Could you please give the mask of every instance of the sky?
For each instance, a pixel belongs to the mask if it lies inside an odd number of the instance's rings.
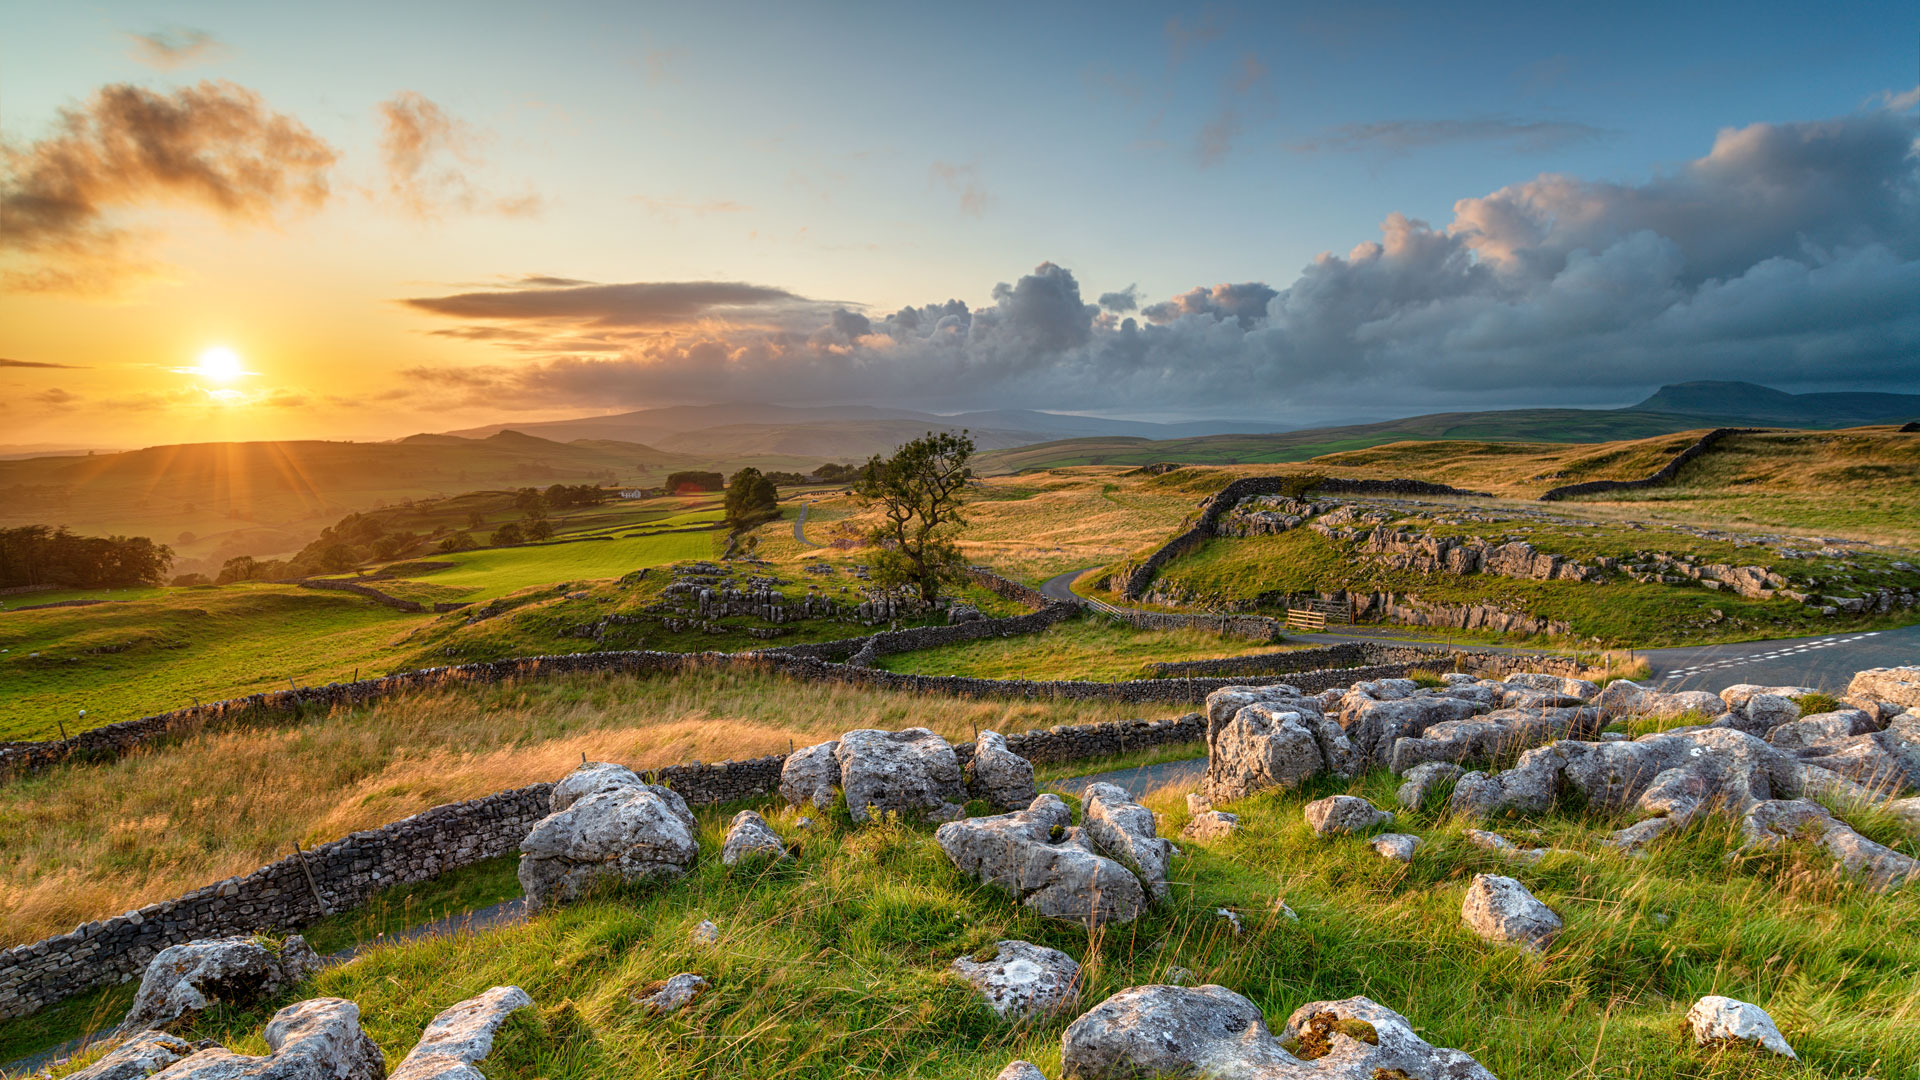
[[[1470,408],[1630,404],[1666,381],[1739,378],[1793,390],[1920,390],[1920,23],[1910,2],[1833,5],[1207,4],[128,4],[0,0],[0,445],[128,446],[238,438],[366,438],[696,402],[866,403],[942,411],[1014,406],[1158,420],[1232,416],[1292,424]]]

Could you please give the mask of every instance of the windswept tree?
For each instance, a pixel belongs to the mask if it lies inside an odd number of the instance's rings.
[[[931,433],[902,445],[891,458],[872,457],[852,488],[858,497],[881,508],[885,518],[869,537],[880,550],[873,562],[873,579],[886,588],[913,586],[927,604],[937,600],[943,582],[958,581],[965,565],[954,539],[964,522],[959,495],[974,475],[968,463],[976,447],[966,431]]]
[[[725,496],[724,523],[737,532],[777,517],[779,513],[777,504],[778,496],[776,485],[756,468],[746,467],[736,472],[729,480]]]

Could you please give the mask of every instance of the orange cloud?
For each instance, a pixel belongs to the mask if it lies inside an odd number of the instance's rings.
[[[532,191],[518,196],[496,197],[484,193],[470,179],[467,172],[485,165],[480,151],[486,140],[483,134],[416,91],[405,91],[378,105],[384,124],[379,146],[387,172],[389,192],[395,201],[412,216],[429,220],[448,208],[462,212],[489,211],[510,217],[534,216],[543,208],[543,200]]]

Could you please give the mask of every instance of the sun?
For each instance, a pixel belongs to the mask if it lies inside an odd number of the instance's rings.
[[[247,374],[241,359],[235,351],[225,346],[216,346],[206,350],[199,356],[197,368],[193,369],[196,374],[216,382],[229,383]]]

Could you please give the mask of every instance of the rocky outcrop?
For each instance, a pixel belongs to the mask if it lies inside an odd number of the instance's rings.
[[[683,972],[647,985],[631,995],[631,1000],[648,1015],[657,1017],[671,1015],[686,1007],[710,988],[710,981],[697,973]]]
[[[424,1029],[421,1039],[391,1075],[389,1080],[485,1080],[476,1065],[488,1056],[498,1029],[514,1011],[532,1006],[532,998],[518,986],[496,986],[478,996],[460,1002],[439,1013]]]
[[[1455,780],[1466,772],[1460,765],[1445,761],[1432,761],[1411,767],[1403,775],[1403,782],[1396,792],[1396,802],[1404,808],[1416,810],[1421,808],[1432,793],[1441,785]]]
[[[91,1065],[68,1074],[66,1080],[142,1080],[191,1055],[203,1047],[171,1034],[156,1030],[146,1030],[127,1038]]]
[[[1009,750],[1007,738],[990,730],[977,733],[972,755],[965,768],[965,787],[970,796],[987,802],[997,810],[1009,811],[1025,807],[1038,795],[1032,763]]]
[[[1493,942],[1518,944],[1536,951],[1543,950],[1563,929],[1563,920],[1516,880],[1498,875],[1476,874],[1470,884],[1462,905],[1462,921],[1479,936]]]
[[[789,804],[795,806],[810,805],[816,809],[826,809],[832,805],[840,776],[840,765],[836,755],[839,744],[837,740],[821,743],[795,751],[787,756],[782,768],[778,791]]]
[[[1797,1055],[1785,1040],[1769,1014],[1758,1006],[1724,996],[1710,995],[1697,1000],[1687,1014],[1686,1021],[1697,1045],[1708,1046],[1729,1043],[1744,1043],[1756,1045],[1776,1054],[1797,1060]]]
[[[1316,835],[1323,837],[1361,833],[1378,826],[1391,823],[1394,817],[1392,813],[1378,809],[1365,799],[1353,796],[1337,795],[1310,802],[1304,808],[1305,819]]]
[[[1702,691],[1686,691],[1667,693],[1623,678],[1610,684],[1599,694],[1596,702],[1601,723],[1610,723],[1615,720],[1636,717],[1663,719],[1677,718],[1691,712],[1707,720],[1728,714],[1729,707],[1719,696]]]
[[[1809,840],[1834,858],[1837,870],[1875,889],[1888,889],[1914,878],[1920,867],[1916,860],[1864,837],[1817,802],[1805,799],[1763,801],[1748,811],[1742,823],[1746,848],[1763,850],[1798,840]]]
[[[1496,761],[1544,743],[1567,738],[1591,738],[1601,727],[1598,708],[1589,706],[1502,709],[1461,720],[1450,720],[1428,725],[1420,735],[1395,739],[1388,766],[1395,774],[1403,774],[1426,762]]]
[[[1423,841],[1418,836],[1400,833],[1383,833],[1370,838],[1369,843],[1373,850],[1384,858],[1404,863],[1410,862]]]
[[[1920,667],[1908,666],[1864,670],[1855,674],[1849,684],[1846,696],[1849,700],[1887,702],[1899,705],[1909,710],[1920,711]]]
[[[551,813],[535,825],[520,846],[522,856],[518,873],[531,911],[578,899],[597,885],[610,882],[632,883],[683,876],[698,854],[695,820],[681,796],[667,788],[644,783],[627,768],[606,763],[588,763],[555,785],[551,794]]]
[[[1080,999],[1080,965],[1064,952],[1018,940],[1003,940],[980,953],[955,959],[949,970],[975,987],[997,1015],[1012,1020],[1047,1017],[1078,1006]]]
[[[1428,1080],[1494,1080],[1492,1075],[1464,1052],[1434,1047],[1419,1038],[1405,1017],[1364,997],[1309,1003],[1293,1013],[1278,1039],[1269,1031],[1258,1005],[1218,984],[1189,987],[1154,985],[1123,989],[1074,1021],[1062,1035],[1062,1080],[1135,1080],[1142,1077],[1231,1077],[1237,1080],[1379,1080],[1410,1076]]]
[[[1152,899],[1163,900],[1168,894],[1167,876],[1172,857],[1172,843],[1156,836],[1156,823],[1152,812],[1137,803],[1125,789],[1109,783],[1095,783],[1087,786],[1081,794],[1084,809],[1082,827],[1098,848],[1136,873]]]
[[[748,858],[761,857],[777,861],[790,858],[783,840],[772,829],[761,815],[751,810],[741,810],[732,820],[723,844],[722,861],[725,866],[733,866]]]
[[[1124,865],[1100,853],[1082,829],[1073,826],[1071,810],[1054,794],[1042,794],[1025,810],[999,816],[952,821],[938,827],[934,840],[960,870],[999,887],[1041,915],[1090,925],[1133,921],[1147,906],[1147,895],[1138,878]]]
[[[907,818],[946,821],[964,816],[965,789],[962,772],[951,745],[926,727],[893,732],[866,728],[845,733],[840,740],[834,755],[840,765],[840,779],[850,813],[856,823],[865,823],[875,816],[893,813]]]
[[[243,1008],[273,996],[321,968],[321,959],[298,934],[279,942],[253,935],[191,942],[164,949],[149,963],[132,1004],[119,1029],[122,1034],[172,1026],[218,1004]]]
[[[1186,795],[1190,818],[1183,830],[1183,835],[1202,840],[1210,841],[1223,839],[1236,833],[1240,827],[1239,815],[1216,810],[1208,798],[1197,792],[1191,792]]]
[[[353,1002],[336,998],[319,998],[298,1002],[279,1010],[266,1025],[263,1034],[270,1054],[260,1057],[240,1055],[219,1047],[202,1050],[171,1065],[157,1075],[169,1080],[383,1080],[386,1073],[381,1049],[360,1028],[360,1011]]]
[[[1319,698],[1308,697],[1290,685],[1278,684],[1265,687],[1227,687],[1209,694],[1207,702],[1209,764],[1202,788],[1209,800],[1228,801],[1271,787],[1292,788],[1319,772],[1330,769],[1351,776],[1359,763],[1342,726],[1326,716]]]

